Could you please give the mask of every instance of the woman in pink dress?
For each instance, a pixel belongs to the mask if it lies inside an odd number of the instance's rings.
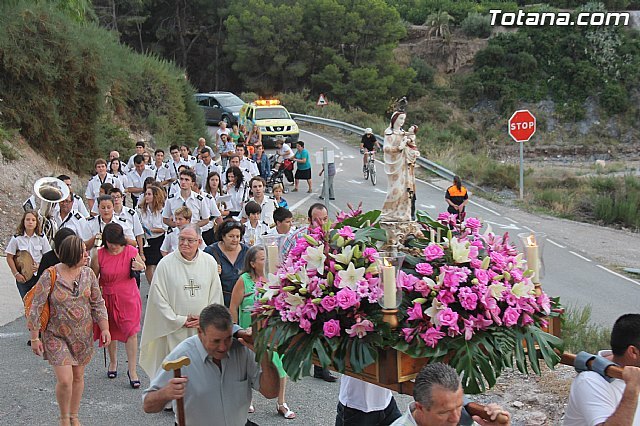
[[[91,261],[91,266],[98,278],[107,310],[112,341],[108,348],[110,363],[107,372],[108,378],[117,378],[117,341],[124,342],[128,361],[128,376],[131,387],[135,389],[140,388],[140,382],[136,371],[138,342],[137,334],[140,330],[142,304],[135,278],[131,276],[131,271],[144,271],[144,264],[136,248],[127,244],[122,227],[116,223],[108,223],[102,233],[103,245]],[[95,329],[94,338],[98,339],[98,330]]]

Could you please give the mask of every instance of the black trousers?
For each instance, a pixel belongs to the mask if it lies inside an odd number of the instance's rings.
[[[391,401],[385,409],[379,411],[365,412],[352,408],[344,406],[342,403],[338,402],[335,426],[386,426],[390,425],[401,416],[401,414],[397,406],[395,399],[392,397]]]

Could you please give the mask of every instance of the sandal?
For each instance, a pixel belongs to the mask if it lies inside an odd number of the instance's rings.
[[[294,188],[290,191],[293,192],[298,192],[298,189],[296,188]]]
[[[130,385],[133,389],[138,389],[141,387],[141,383],[140,380],[132,380],[129,371],[127,371],[127,375],[129,379]]]
[[[255,412],[255,408],[253,404],[250,404],[249,408],[248,409],[248,413],[251,414]]]
[[[70,416],[70,420],[71,426],[81,426],[81,424],[78,417],[78,413],[72,413]]]
[[[294,419],[296,418],[296,414],[289,408],[286,402],[281,404],[277,402],[277,410],[278,414],[282,415],[285,419]]]

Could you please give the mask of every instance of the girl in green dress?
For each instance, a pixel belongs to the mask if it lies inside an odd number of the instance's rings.
[[[244,328],[251,327],[251,317],[250,310],[254,303],[255,297],[255,281],[264,281],[264,272],[266,256],[263,246],[257,245],[250,248],[246,254],[243,272],[236,283],[233,290],[230,303],[230,309],[232,317],[235,323]],[[280,389],[277,402],[277,409],[278,413],[287,419],[294,419],[296,415],[288,406],[285,401],[286,377],[286,373],[283,368],[281,356],[274,352],[272,361],[279,373],[280,377]],[[248,412],[255,411],[252,403]]]

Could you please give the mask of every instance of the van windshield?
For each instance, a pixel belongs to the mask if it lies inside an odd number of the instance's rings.
[[[223,107],[240,106],[244,104],[243,100],[237,96],[232,94],[219,94],[215,96],[216,99]]]
[[[286,109],[282,107],[272,107],[268,108],[256,108],[255,118],[256,120],[273,119],[291,119]]]

